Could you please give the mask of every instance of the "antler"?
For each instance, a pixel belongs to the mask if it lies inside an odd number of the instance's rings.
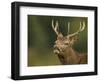
[[[58,35],[60,33],[56,30],[60,30],[59,29],[58,21],[56,21],[56,25],[54,27],[54,21],[52,19],[52,27],[56,34]]]
[[[83,27],[81,22],[80,21],[80,26],[79,31],[78,29],[75,33],[71,34],[70,34],[66,37],[71,37],[76,35],[81,32],[85,29],[85,22],[83,22]]]
[[[67,35],[69,35],[70,27],[70,22],[68,22],[68,28]]]

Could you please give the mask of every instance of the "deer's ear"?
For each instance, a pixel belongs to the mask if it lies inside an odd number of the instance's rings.
[[[79,40],[79,36],[77,35],[73,37],[74,41],[78,41]]]
[[[70,42],[70,45],[73,45],[75,41],[76,42],[77,41],[79,36],[77,35],[74,36],[69,38]]]
[[[73,36],[69,38],[71,42],[72,40],[75,41],[76,41],[80,38],[78,37],[80,36],[77,35]]]

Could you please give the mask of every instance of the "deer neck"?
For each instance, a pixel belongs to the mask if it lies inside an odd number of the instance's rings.
[[[74,51],[72,47],[67,48],[61,55],[58,55],[59,58],[62,64],[77,64],[79,61],[77,53],[78,54],[75,50]]]

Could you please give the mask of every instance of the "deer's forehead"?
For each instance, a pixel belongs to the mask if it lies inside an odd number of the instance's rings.
[[[55,41],[59,43],[62,42],[69,41],[68,38],[64,37],[62,38],[58,39]]]
[[[65,35],[65,37],[58,38],[57,40],[67,40],[68,39]]]

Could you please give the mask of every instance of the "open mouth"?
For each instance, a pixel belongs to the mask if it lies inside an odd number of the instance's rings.
[[[64,56],[60,55],[57,56],[61,59],[64,59]]]
[[[66,65],[67,61],[66,63],[64,56],[60,55],[58,55],[58,56],[60,60],[63,65]]]

